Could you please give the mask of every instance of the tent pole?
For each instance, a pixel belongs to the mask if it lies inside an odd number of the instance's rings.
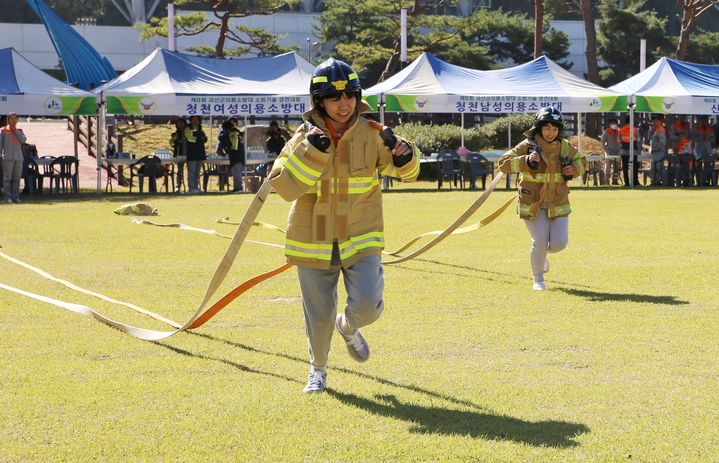
[[[508,135],[508,147],[507,149],[508,151],[512,149],[511,122],[512,122],[511,118],[511,114],[507,116],[508,120],[508,127],[507,131]],[[511,174],[506,175],[506,189],[509,190],[511,185],[510,186],[511,180],[510,182]]]
[[[461,146],[465,146],[464,139],[464,129],[465,123],[464,125],[465,119],[464,115],[465,116],[464,112],[461,113]]]
[[[634,142],[635,144],[634,135],[634,105],[630,105],[629,110],[630,137],[629,154],[629,176],[630,186],[634,188],[634,173],[635,165]]]
[[[98,120],[96,149],[97,171],[97,195],[102,193],[101,183],[102,163],[104,151],[104,144],[103,142],[106,119],[106,109],[104,104],[102,92],[100,94],[100,103],[98,109]]]
[[[577,137],[578,141],[577,142],[577,148],[580,153],[582,152],[582,113],[577,113],[577,129],[578,127]]]

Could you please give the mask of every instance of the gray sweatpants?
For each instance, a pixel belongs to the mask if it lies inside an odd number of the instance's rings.
[[[526,226],[530,233],[532,240],[532,244],[530,255],[531,267],[535,282],[542,282],[544,273],[544,263],[548,253],[555,253],[564,249],[568,243],[568,216],[556,217],[552,220],[548,220],[547,209],[541,207],[533,220],[524,220]]]
[[[314,369],[326,370],[337,310],[338,298],[337,287],[340,273],[342,273],[347,296],[344,313],[347,321],[352,328],[357,329],[370,324],[378,319],[384,307],[383,302],[384,279],[380,256],[365,256],[349,268],[343,269],[340,264],[338,249],[334,245],[332,263],[329,270],[316,269],[298,266],[297,271],[302,294],[306,331],[311,364]]]
[[[2,160],[3,174],[3,187],[5,198],[5,200],[19,200],[19,191],[20,179],[22,175],[23,160]]]

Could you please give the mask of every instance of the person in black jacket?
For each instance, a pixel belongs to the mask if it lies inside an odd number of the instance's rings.
[[[222,124],[220,132],[218,136],[218,144],[217,151],[219,155],[228,154],[230,162],[230,169],[233,176],[233,183],[234,187],[232,192],[240,194],[243,190],[243,173],[245,161],[245,153],[242,133],[238,127],[238,121],[236,117],[232,117]]]
[[[192,115],[190,127],[186,128],[185,135],[187,142],[188,188],[188,193],[200,193],[199,183],[200,173],[202,163],[206,158],[206,152],[205,145],[207,138],[201,124],[201,117],[197,115]]]

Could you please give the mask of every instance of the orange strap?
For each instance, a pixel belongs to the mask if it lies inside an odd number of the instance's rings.
[[[272,270],[256,276],[242,283],[224,296],[199,316],[189,327],[191,329],[199,327],[212,318],[231,302],[245,292],[258,284],[283,272],[293,266],[293,264],[287,263]]]

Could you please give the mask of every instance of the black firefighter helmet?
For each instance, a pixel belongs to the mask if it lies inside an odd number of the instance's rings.
[[[561,132],[564,126],[564,122],[562,114],[559,110],[554,107],[545,107],[538,111],[535,117],[533,124],[533,128],[539,133],[541,132],[541,126],[545,124],[550,122],[558,126]]]
[[[310,92],[312,96],[312,105],[319,108],[319,101],[323,98],[335,96],[345,93],[352,95],[356,95],[358,101],[361,100],[361,94],[362,90],[359,78],[353,68],[343,61],[337,60],[331,58],[317,66],[313,73],[312,80],[310,86]]]

